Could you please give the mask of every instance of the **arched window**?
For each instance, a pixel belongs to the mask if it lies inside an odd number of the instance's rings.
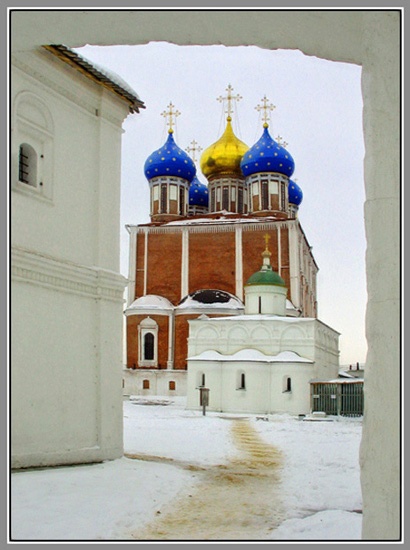
[[[158,323],[150,317],[145,317],[138,326],[138,366],[156,368],[158,367]]]
[[[146,333],[144,337],[144,350],[143,359],[149,361],[153,360],[154,358],[154,341],[155,339],[153,334],[151,333]]]
[[[287,375],[283,377],[282,388],[282,393],[290,393],[292,390],[291,378]]]
[[[246,388],[245,379],[245,373],[241,372],[243,373],[240,373],[240,378],[239,389],[244,389]]]
[[[26,143],[22,143],[19,147],[19,158],[18,165],[19,181],[30,186],[37,187],[37,154],[33,147]]]
[[[48,107],[41,98],[30,92],[25,91],[19,93],[14,100],[12,142],[12,153],[13,157],[12,172],[13,190],[26,193],[41,200],[52,200],[54,126],[52,117]]]

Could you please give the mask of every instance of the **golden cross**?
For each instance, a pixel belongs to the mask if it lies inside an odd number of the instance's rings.
[[[264,111],[262,115],[262,121],[264,122],[264,126],[267,127],[270,120],[270,116],[268,111],[272,111],[277,107],[272,104],[272,103],[268,105],[268,101],[269,101],[266,96],[266,95],[262,98],[261,102],[262,100],[263,105],[258,105],[254,108],[259,112],[263,110]]]
[[[227,106],[226,111],[225,111],[228,116],[229,120],[231,117],[231,115],[233,111],[232,102],[233,101],[239,101],[243,98],[238,93],[236,96],[232,95],[233,87],[229,84],[227,88],[226,89],[227,93],[227,97],[220,96],[216,99],[220,102],[227,101]]]
[[[268,250],[268,247],[269,241],[271,238],[271,236],[269,234],[265,234],[264,237],[266,250]]]
[[[202,151],[202,147],[197,143],[195,139],[191,141],[191,146],[189,146],[184,150],[189,153],[193,152],[192,153],[192,158],[195,163],[196,161],[196,157],[195,153],[198,152]]]
[[[165,111],[160,114],[165,117],[169,117],[169,120],[166,122],[169,127],[168,133],[173,133],[173,125],[174,127],[176,121],[175,118],[181,114],[178,110],[174,110],[175,106],[174,106],[171,101],[168,106],[169,111]]]
[[[288,143],[285,141],[282,142],[282,138],[283,139],[279,134],[276,138],[276,140],[279,144],[285,148],[288,146]]]

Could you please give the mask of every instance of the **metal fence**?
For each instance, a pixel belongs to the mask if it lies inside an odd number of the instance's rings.
[[[363,416],[364,399],[363,386],[363,380],[344,381],[320,382],[311,382],[311,408],[312,412],[320,411],[330,415],[336,415],[352,417]]]

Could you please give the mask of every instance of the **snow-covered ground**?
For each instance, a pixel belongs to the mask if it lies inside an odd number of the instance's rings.
[[[12,541],[95,540],[135,540],[147,528],[177,509],[176,503],[189,503],[193,509],[207,478],[209,488],[214,472],[226,470],[242,457],[242,466],[246,461],[246,449],[235,440],[233,426],[242,420],[267,449],[277,449],[282,457],[278,475],[277,492],[283,512],[278,526],[273,522],[268,530],[261,527],[260,536],[250,540],[359,540],[361,532],[361,498],[358,456],[362,425],[361,419],[335,418],[331,421],[308,421],[287,415],[272,415],[262,418],[255,415],[235,415],[185,410],[185,398],[137,398],[124,401],[124,458],[99,464],[14,472],[11,477],[11,537]],[[249,524],[258,515],[249,509]],[[270,510],[267,505],[264,522],[269,521]],[[205,506],[200,514],[209,514]]]

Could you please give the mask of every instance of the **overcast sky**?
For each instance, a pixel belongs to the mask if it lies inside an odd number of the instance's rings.
[[[279,135],[288,143],[287,148],[295,162],[294,178],[302,189],[304,198],[299,210],[299,219],[318,263],[318,318],[340,333],[341,365],[365,361],[367,348],[364,327],[366,301],[364,212],[364,181],[363,170],[364,148],[362,126],[361,68],[357,66],[305,56],[301,52],[288,50],[268,51],[255,47],[195,46],[177,46],[165,43],[153,43],[139,46],[87,47],[76,50],[87,58],[116,72],[135,90],[147,107],[139,114],[129,115],[124,124],[122,156],[121,274],[128,276],[128,235],[124,225],[149,222],[149,189],[143,171],[146,158],[163,144],[167,137],[166,120],[161,114],[171,101],[180,112],[174,134],[175,141],[184,151],[194,139],[204,149],[216,141],[224,130],[225,118],[218,96],[225,95],[228,84],[232,85],[234,93],[243,97],[236,105],[232,125],[237,136],[249,146],[253,145],[262,134],[262,123],[255,108],[265,95],[276,108],[272,111],[269,132],[274,139]],[[206,182],[197,162],[197,175],[201,181]]]

